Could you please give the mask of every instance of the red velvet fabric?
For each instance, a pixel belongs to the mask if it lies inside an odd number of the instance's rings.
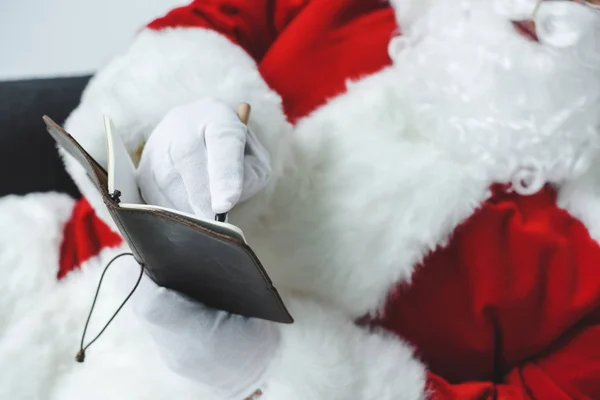
[[[193,26],[214,29],[242,47],[257,61],[264,80],[283,97],[285,111],[292,122],[306,115],[326,102],[330,98],[344,91],[347,79],[355,79],[377,71],[391,62],[387,53],[387,45],[396,28],[393,10],[381,0],[197,0],[187,6],[176,9],[149,24],[150,29],[160,29],[179,26]]]
[[[64,228],[63,235],[63,239],[60,250],[59,269],[56,278],[61,279],[73,270],[79,268],[82,263],[95,256],[104,248],[119,246],[122,242],[122,238],[114,232],[101,220],[97,216],[95,212],[86,199],[82,198],[76,202],[69,220]]]
[[[373,322],[412,342],[429,369],[429,386],[433,399],[600,399],[600,250],[581,223],[556,206],[556,193],[548,187],[536,195],[523,197],[500,190],[455,232],[448,246],[432,253],[418,270],[410,287],[400,286],[391,294],[383,313]],[[197,0],[189,6],[177,9],[150,24],[151,29],[179,26],[210,28],[222,33],[254,57],[266,82],[282,96],[286,112],[291,121],[296,121],[344,90],[346,81],[372,73],[388,65],[387,44],[396,27],[392,8],[381,0]],[[79,262],[98,251],[98,246],[115,244],[117,240],[99,224],[91,221],[95,216],[82,205],[82,211],[74,213],[72,225],[67,226],[63,255],[60,267]]]
[[[392,331],[415,345],[421,358],[431,370],[430,384],[440,398],[569,399],[600,399],[600,247],[589,235],[584,225],[556,205],[556,193],[547,186],[542,192],[526,197],[500,191],[483,205],[481,209],[456,230],[448,246],[432,253],[418,270],[411,285],[399,285],[390,297],[382,313],[373,323]]]

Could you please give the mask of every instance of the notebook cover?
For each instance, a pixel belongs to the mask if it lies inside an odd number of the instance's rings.
[[[176,291],[213,308],[240,315],[291,324],[293,320],[263,267],[251,248],[239,239],[207,229],[196,220],[166,211],[130,209],[118,206],[118,200],[107,193],[107,175],[105,170],[63,129],[48,117],[44,117],[49,132],[56,142],[81,163],[97,186],[113,219],[138,261],[145,265],[146,274],[159,285]]]

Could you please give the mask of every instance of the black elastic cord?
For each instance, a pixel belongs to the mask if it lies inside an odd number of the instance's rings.
[[[136,290],[142,278],[144,270],[144,265],[140,263],[140,274],[135,285],[129,294],[102,329],[93,340],[91,340],[84,348],[84,342],[89,322],[91,318],[99,293],[104,276],[111,264],[121,257],[129,255],[133,257],[133,253],[121,253],[113,258],[106,266],[103,271],[93,301],[82,335],[80,345],[80,349],[76,356],[76,361],[82,363],[85,359],[85,351],[100,337],[127,302]]]

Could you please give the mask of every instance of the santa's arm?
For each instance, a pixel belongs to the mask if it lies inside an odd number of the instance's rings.
[[[123,137],[125,144],[133,157],[137,158],[151,131],[171,108],[206,97],[216,97],[235,109],[243,102],[251,104],[252,110],[249,125],[270,153],[275,179],[281,169],[287,135],[290,128],[283,111],[281,97],[269,88],[259,72],[258,63],[273,41],[302,9],[304,2],[285,0],[196,0],[190,4],[176,9],[151,23],[139,32],[127,50],[112,60],[93,77],[83,94],[80,104],[66,121],[66,128],[95,159],[105,166],[106,154],[103,115],[110,116],[117,133]],[[95,192],[81,168],[71,157],[65,156],[66,166],[85,196]],[[96,210],[103,207],[99,201],[90,198]],[[111,223],[110,218],[101,214],[106,223]]]
[[[217,97],[235,107],[241,102],[251,103],[254,109],[251,120],[261,128],[261,142],[268,143],[279,135],[284,119],[279,96],[271,91],[258,72],[257,64],[278,34],[285,28],[285,23],[300,11],[301,7],[286,0],[258,0],[250,2],[242,0],[195,0],[191,4],[173,10],[166,15],[152,22],[139,32],[127,50],[112,60],[92,78],[81,99],[81,104],[68,119],[67,125],[79,141],[103,164],[106,156],[93,144],[102,143],[103,113],[108,114],[132,151],[138,148],[153,128],[171,108],[205,97]],[[88,137],[97,131],[99,137]]]
[[[153,331],[124,309],[94,346],[89,347],[84,364],[75,363],[74,357],[89,304],[78,304],[68,312],[54,311],[56,305],[72,301],[74,287],[82,282],[71,280],[53,297],[14,326],[0,344],[0,364],[6,367],[6,373],[0,376],[0,392],[7,398],[29,398],[23,394],[37,393],[49,399],[166,399],[242,400],[246,398],[266,400],[421,400],[426,398],[424,366],[413,357],[412,349],[397,338],[363,330],[342,315],[318,304],[297,299],[288,299],[287,304],[296,319],[293,325],[279,326],[267,322],[281,334],[276,341],[268,328],[250,320],[250,329],[233,330],[234,336],[226,323],[215,330],[216,337],[211,338],[203,327],[199,333],[193,330],[199,320],[215,323],[203,313],[186,312],[185,321]],[[108,300],[99,302],[91,333],[98,332],[122,299],[122,291],[110,286],[118,277],[109,277],[103,290]],[[43,316],[47,317],[46,329],[33,329]],[[90,277],[86,294],[97,282],[97,273]],[[243,348],[249,339],[252,346]],[[131,261],[123,258],[119,264]]]
[[[295,319],[294,323],[289,325],[239,317],[210,309],[170,291],[156,287],[151,281],[143,280],[134,309],[162,355],[165,364],[173,372],[208,388],[220,399],[240,400],[255,393],[262,400],[326,399],[389,400],[424,398],[425,369],[414,357],[411,348],[397,338],[378,332],[371,332],[359,327],[347,316],[319,303],[296,297],[286,297],[286,303]]]

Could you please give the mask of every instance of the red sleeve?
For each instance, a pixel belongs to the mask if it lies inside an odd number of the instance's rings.
[[[246,50],[257,62],[262,58],[272,43],[288,24],[303,8],[309,0],[196,0],[188,5],[174,9],[164,16],[151,22],[148,27],[156,30],[179,27],[195,27],[213,30],[223,35]]]
[[[549,186],[535,195],[523,196],[499,191],[456,231],[449,245],[433,255],[415,275],[410,290],[401,291],[386,313],[396,312],[397,318],[386,324],[416,347],[420,357],[429,368],[429,389],[432,400],[488,400],[535,400],[600,399],[600,247],[582,222],[557,206],[555,191]]]

